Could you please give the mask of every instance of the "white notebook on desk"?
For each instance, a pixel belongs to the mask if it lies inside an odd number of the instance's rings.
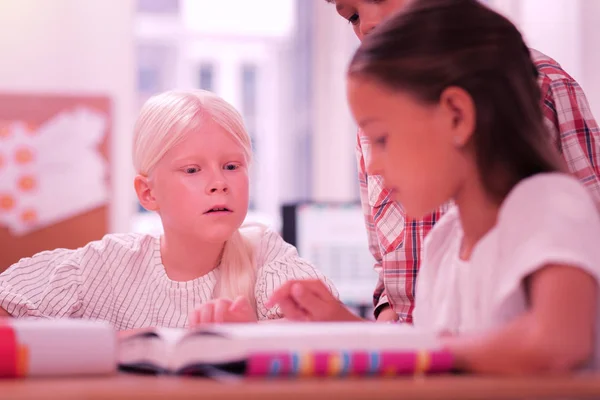
[[[0,378],[10,378],[52,376],[71,376],[105,374],[115,373],[117,364],[117,356],[116,333],[112,326],[106,322],[70,319],[53,319],[49,320],[4,318],[0,321]]]

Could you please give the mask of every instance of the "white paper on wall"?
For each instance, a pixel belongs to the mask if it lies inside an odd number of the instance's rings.
[[[106,131],[107,117],[103,114],[85,107],[80,107],[69,111],[61,112],[36,129],[30,129],[25,122],[0,123],[0,225],[7,226],[13,235],[21,236],[99,207],[108,201],[108,189],[107,184],[108,164],[100,152],[99,146]]]

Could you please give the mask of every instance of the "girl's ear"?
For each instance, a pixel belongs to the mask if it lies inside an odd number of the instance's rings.
[[[134,180],[134,187],[138,198],[140,203],[146,210],[151,211],[158,211],[158,205],[156,200],[153,195],[151,185],[149,181],[148,177],[141,175],[137,175]]]
[[[445,117],[446,131],[450,133],[448,138],[456,147],[463,147],[469,142],[474,132],[476,125],[476,109],[472,97],[463,89],[459,87],[448,87],[441,93],[439,106]]]

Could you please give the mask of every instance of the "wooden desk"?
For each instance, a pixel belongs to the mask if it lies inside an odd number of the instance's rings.
[[[278,399],[291,400],[308,398],[312,400],[325,398],[331,400],[344,399],[454,399],[458,400],[485,399],[495,400],[502,399],[600,399],[600,375],[565,378],[516,378],[504,379],[466,376],[460,377],[448,376],[420,378],[341,380],[247,381],[236,383],[223,383],[202,379],[120,375],[105,378],[53,379],[39,379],[0,381],[0,399],[60,399],[64,400],[77,399],[142,399],[146,400],[159,399],[173,400],[184,399],[226,399],[263,400]]]

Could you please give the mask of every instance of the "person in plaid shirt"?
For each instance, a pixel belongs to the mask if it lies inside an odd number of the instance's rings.
[[[422,254],[423,240],[448,207],[444,207],[420,219],[409,218],[400,204],[392,199],[389,191],[383,185],[381,176],[369,174],[370,152],[368,139],[359,130],[356,150],[358,161],[360,193],[369,239],[369,247],[376,261],[374,268],[379,273],[379,281],[374,293],[373,299],[377,321],[397,321],[412,323],[415,293],[415,285]],[[563,156],[570,171],[586,186],[600,209],[600,129],[592,114],[584,92],[577,82],[553,59],[534,49],[530,49],[542,95],[542,110],[551,140]],[[350,22],[357,37],[361,40],[384,19],[403,8],[410,1],[404,0],[325,0],[334,4],[339,15]]]
[[[369,247],[376,260],[375,269],[379,274],[379,282],[374,293],[375,316],[379,320],[397,319],[411,323],[414,306],[415,284],[420,264],[423,240],[441,216],[445,210],[441,209],[421,219],[408,218],[401,205],[390,198],[389,191],[384,188],[380,176],[369,175],[369,143],[365,136],[359,132],[357,150],[361,202],[363,206],[369,238]],[[543,98],[541,105],[550,137],[566,160],[569,169],[590,191],[596,202],[600,206],[600,129],[592,114],[584,92],[577,82],[553,59],[531,48],[532,57],[536,67]],[[349,21],[360,40],[385,18],[402,8],[408,1],[403,0],[367,1],[363,0],[336,0],[336,9],[341,16]]]
[[[384,188],[381,177],[369,175],[369,143],[365,136],[359,131],[357,150],[361,201],[369,237],[369,247],[376,260],[375,269],[379,274],[379,282],[374,293],[375,316],[380,320],[398,319],[411,323],[414,305],[415,283],[420,264],[423,240],[446,209],[441,209],[421,219],[408,218],[401,205],[391,199],[389,191]],[[542,109],[552,140],[563,155],[571,172],[590,190],[596,202],[600,206],[600,129],[592,114],[584,92],[577,82],[553,59],[531,48],[532,57],[538,73],[538,80],[543,94]],[[407,0],[368,1],[364,0],[336,0],[336,8],[339,14],[350,22],[357,36],[360,40],[385,18],[402,8]]]

